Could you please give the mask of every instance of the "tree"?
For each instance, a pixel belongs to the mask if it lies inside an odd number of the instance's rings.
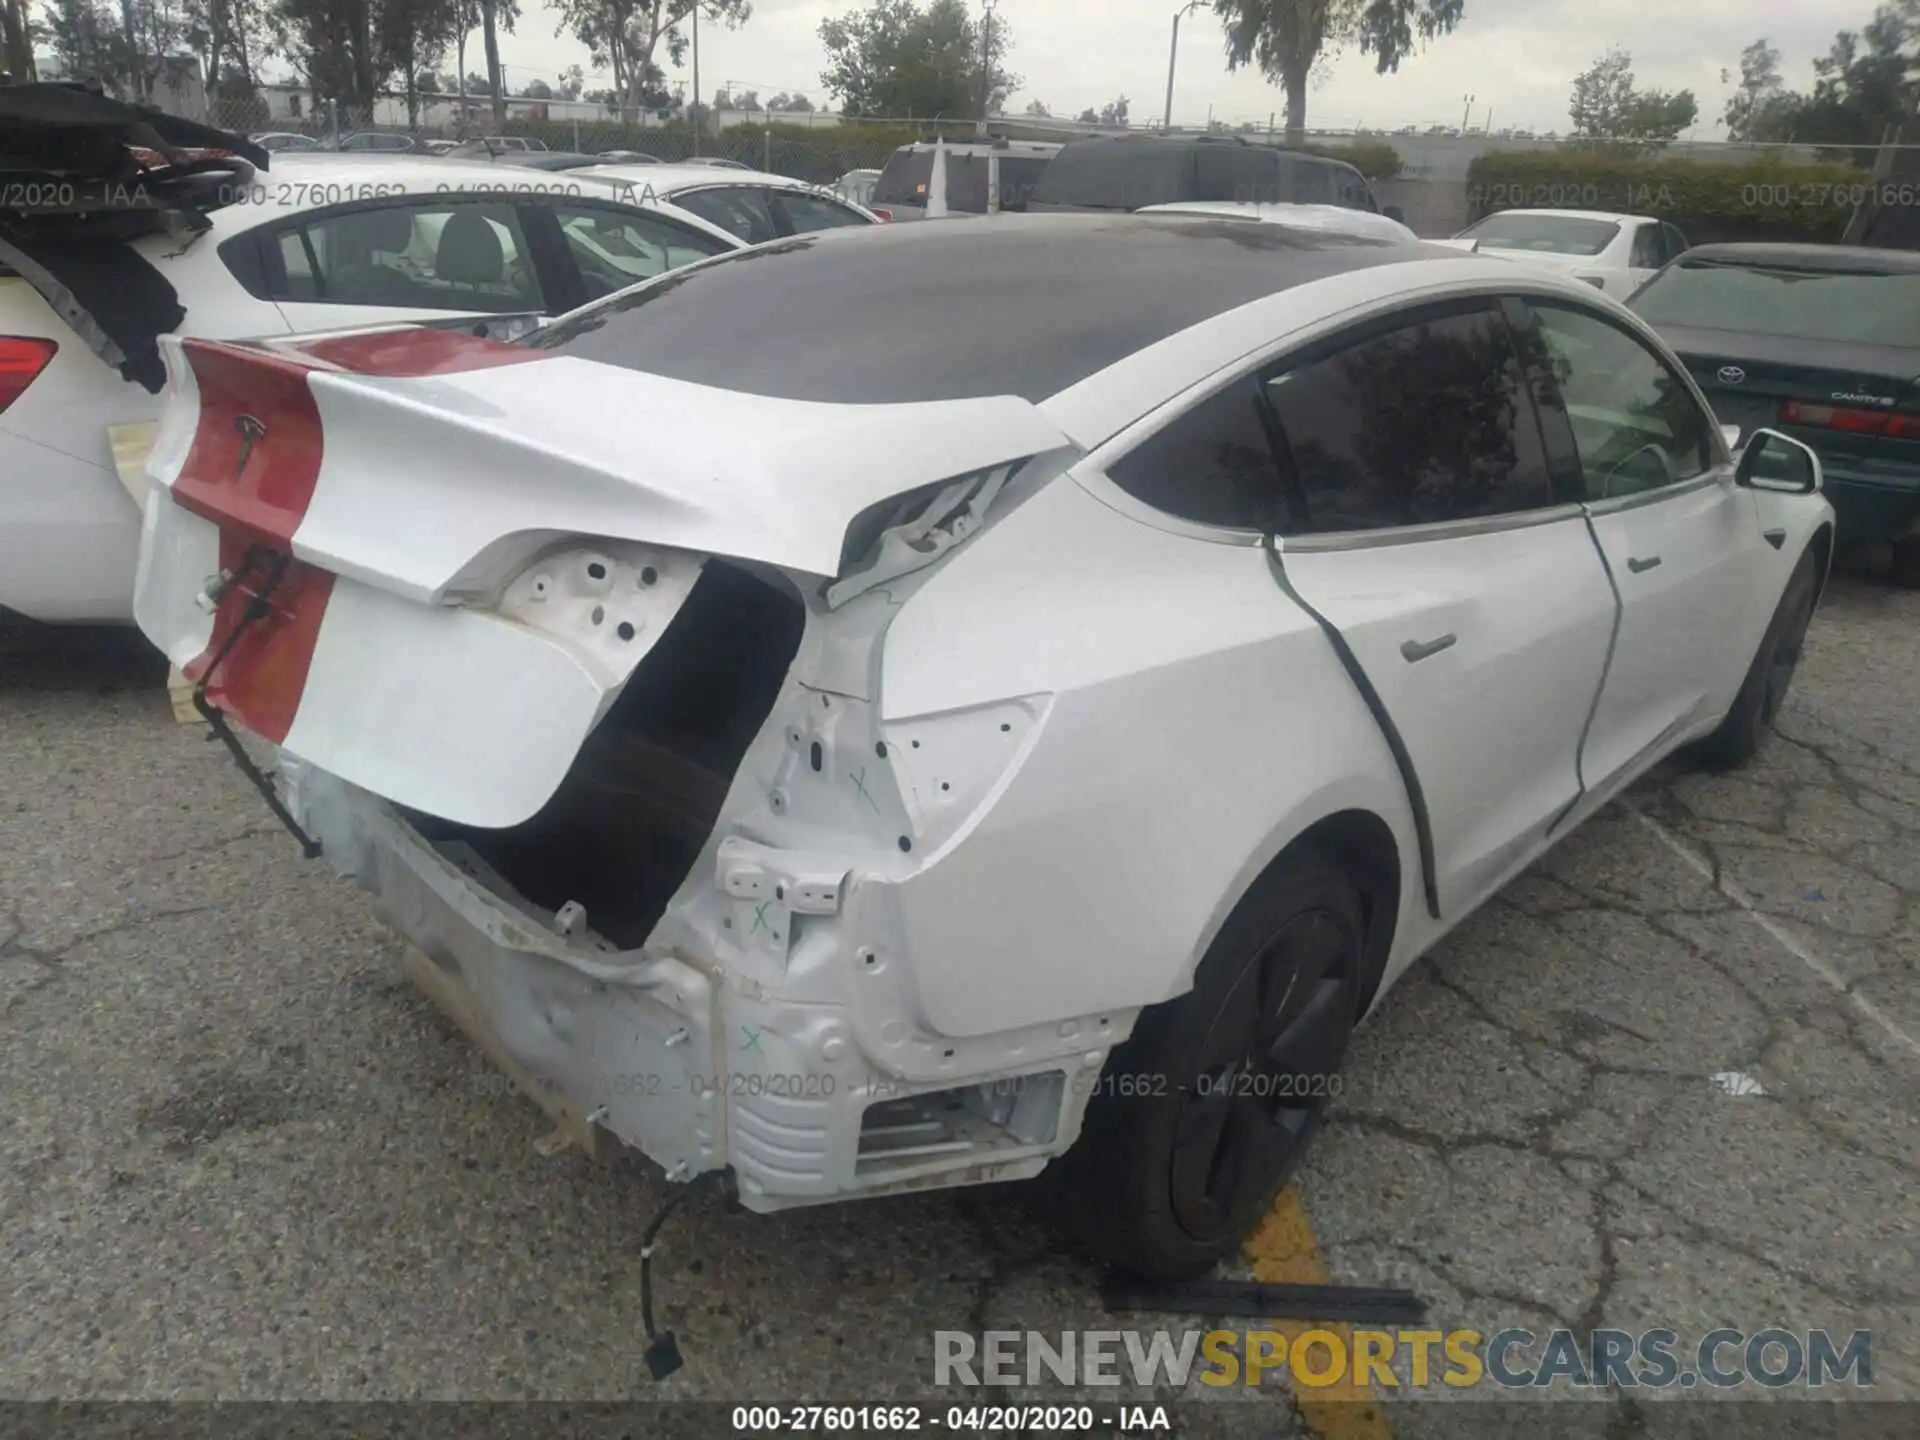
[[[540,100],[550,100],[555,98],[555,93],[551,86],[538,77],[523,86],[520,95],[524,98]]]
[[[183,38],[200,60],[208,94],[227,100],[229,96],[255,94],[266,24],[264,0],[186,0],[184,7],[185,34]],[[222,104],[221,122],[234,125],[227,113],[228,105]]]
[[[790,94],[784,91],[776,94],[765,103],[768,111],[776,113],[811,113],[815,108],[812,101],[803,94],[796,93]]]
[[[21,82],[34,80],[36,73],[33,56],[34,28],[29,19],[28,0],[0,0],[0,70]]]
[[[1782,54],[1763,37],[1742,50],[1739,65],[1739,89],[1726,105],[1722,118],[1731,141],[1783,141],[1790,135],[1795,113],[1805,101],[1788,90],[1778,68]],[[1722,69],[1720,78],[1724,84],[1732,81],[1732,72]]]
[[[581,96],[586,81],[582,67],[577,63],[560,72],[558,92],[559,97],[568,101],[577,101]]]
[[[1100,113],[1090,107],[1080,112],[1076,119],[1076,123],[1093,125],[1101,123]]]
[[[1795,114],[1793,137],[1804,142],[1861,146],[1878,144],[1891,126],[1911,122],[1920,106],[1920,0],[1896,0],[1879,6],[1861,32],[1843,31],[1837,34],[1828,55],[1814,62],[1816,79],[1812,94]]]
[[[493,116],[496,124],[503,123],[506,115],[505,90],[499,54],[498,33],[503,28],[511,34],[518,17],[517,0],[475,0],[479,14],[488,79],[487,89],[492,99]]]
[[[1128,123],[1130,101],[1124,94],[1117,97],[1101,109],[1100,122],[1105,125],[1117,127],[1126,127]]]
[[[1020,80],[1006,70],[1004,61],[1011,48],[1011,30],[1004,18],[995,17],[988,32],[971,17],[966,0],[933,0],[923,8],[916,0],[876,0],[868,9],[822,21],[817,32],[830,62],[821,82],[841,102],[842,114],[930,118],[975,116],[1002,106]]]
[[[664,44],[668,58],[677,68],[682,62],[689,42],[684,28],[698,3],[701,21],[736,29],[752,16],[751,0],[557,0],[562,22],[556,34],[570,32],[588,48],[592,65],[612,70],[615,91],[621,96],[623,109],[653,109],[666,92],[659,87],[664,76],[654,57]]]
[[[1589,142],[1615,142],[1633,148],[1668,143],[1696,122],[1699,108],[1691,91],[1638,90],[1636,86],[1630,52],[1616,45],[1575,78],[1570,105],[1574,139]]]
[[[1283,87],[1286,99],[1286,139],[1292,145],[1304,139],[1307,83],[1317,64],[1332,57],[1345,44],[1356,43],[1363,54],[1374,55],[1378,74],[1394,73],[1420,44],[1450,33],[1462,19],[1465,0],[1213,0],[1213,9],[1225,25],[1229,70],[1255,64],[1270,81]]]
[[[1037,98],[1030,101],[1026,107],[1024,113],[1029,116],[1037,118],[1051,118],[1051,111],[1044,102]]]

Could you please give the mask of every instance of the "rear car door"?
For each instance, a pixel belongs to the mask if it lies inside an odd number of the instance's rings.
[[[255,248],[252,283],[277,304],[291,329],[301,331],[489,314],[553,313],[552,303],[528,242],[523,207],[504,199],[438,194],[323,209],[254,232],[248,239]]]
[[[1515,336],[1498,300],[1479,299],[1420,310],[1368,326],[1289,363],[1267,381],[1291,500],[1281,544],[1286,580],[1301,601],[1338,634],[1377,697],[1377,709],[1412,773],[1440,915],[1454,916],[1480,901],[1537,845],[1581,793],[1580,736],[1604,673],[1617,604],[1577,502],[1555,486]]]
[[[1767,550],[1751,495],[1733,485],[1732,466],[1711,417],[1669,362],[1618,318],[1566,302],[1537,301],[1529,306],[1552,378],[1542,409],[1544,425],[1570,442],[1577,458],[1582,500],[1621,604],[1618,634],[1581,757],[1586,785],[1597,788],[1667,751],[1678,738],[1721,715],[1733,699],[1769,614]]]

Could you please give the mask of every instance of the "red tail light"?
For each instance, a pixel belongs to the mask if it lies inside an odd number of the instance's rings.
[[[0,336],[0,412],[4,412],[32,383],[50,362],[59,347],[52,339]]]
[[[875,207],[870,212],[883,222],[893,222],[893,214],[891,209]]]
[[[1789,400],[1782,403],[1780,419],[1786,423],[1899,439],[1920,439],[1920,416]]]

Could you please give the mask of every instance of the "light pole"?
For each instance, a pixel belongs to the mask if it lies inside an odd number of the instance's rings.
[[[1170,47],[1168,81],[1162,130],[1170,135],[1179,31],[1182,17],[1199,8],[1207,0],[1190,0],[1187,4],[1174,13],[1172,20],[1172,35]]]
[[[693,157],[698,158],[701,153],[700,143],[704,120],[700,107],[699,50],[699,4],[697,0],[692,9],[692,68],[693,102],[691,114],[695,122],[693,129]]]
[[[981,101],[978,128],[978,134],[985,135],[987,131],[993,86],[993,70],[991,37],[994,9],[997,0],[983,0]]]
[[[1471,107],[1477,97],[1471,93],[1464,97],[1465,107],[1461,129],[1463,137],[1470,125]]]

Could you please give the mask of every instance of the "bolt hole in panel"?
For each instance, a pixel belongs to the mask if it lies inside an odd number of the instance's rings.
[[[501,615],[565,641],[574,652],[614,676],[624,676],[634,663],[633,641],[644,638],[650,647],[671,621],[701,573],[705,557],[626,542],[610,542],[605,545],[552,552],[529,564],[507,587],[498,606]]]

